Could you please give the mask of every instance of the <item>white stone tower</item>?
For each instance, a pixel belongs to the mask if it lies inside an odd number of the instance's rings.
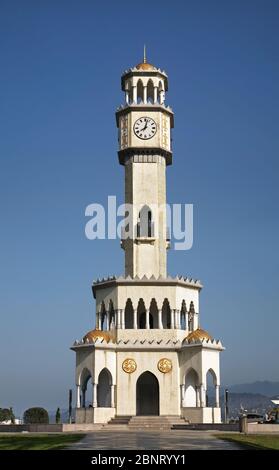
[[[166,166],[172,164],[171,137],[171,129],[173,125],[173,113],[169,106],[165,106],[165,93],[168,89],[168,79],[166,73],[148,63],[144,54],[143,62],[123,74],[122,79],[122,89],[125,93],[126,105],[121,107],[116,114],[117,125],[119,129],[119,161],[125,168],[125,203],[133,206],[133,238],[128,238],[121,244],[125,251],[125,275],[133,277],[152,276],[160,276],[166,277],[166,251],[169,245],[166,222]]]
[[[181,276],[171,277],[167,274],[167,252],[170,242],[167,231],[166,214],[166,166],[172,164],[171,131],[174,122],[172,109],[165,104],[165,94],[168,89],[168,79],[165,72],[148,63],[144,54],[143,62],[123,73],[121,81],[126,103],[117,109],[116,118],[119,134],[119,161],[125,168],[125,203],[132,206],[132,215],[122,237],[121,245],[125,252],[125,274],[119,277],[111,276],[94,282],[92,288],[96,304],[96,327],[88,332],[80,341],[76,341],[72,347],[76,354],[76,374],[77,396],[76,422],[81,424],[88,423],[105,423],[118,416],[136,420],[138,415],[173,416],[193,422],[220,422],[219,387],[220,383],[219,354],[223,349],[221,342],[215,340],[205,331],[200,328],[199,307],[199,294],[202,288],[200,281]],[[207,399],[207,375],[211,375],[215,389],[215,403],[209,407]],[[92,384],[92,392],[88,393],[88,384]]]

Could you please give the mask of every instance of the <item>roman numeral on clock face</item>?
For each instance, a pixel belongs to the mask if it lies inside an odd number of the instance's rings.
[[[138,118],[134,124],[134,132],[136,136],[140,139],[146,140],[150,139],[156,134],[157,130],[157,126],[155,122],[152,118],[148,117],[140,117],[142,118]]]

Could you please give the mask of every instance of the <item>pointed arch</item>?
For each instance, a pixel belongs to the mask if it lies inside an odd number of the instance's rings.
[[[194,320],[195,310],[193,301],[191,301],[190,304],[188,316],[188,328],[189,332],[192,332],[194,329]]]
[[[212,368],[209,368],[206,374],[206,382],[205,387],[206,395],[205,400],[206,398],[206,406],[215,406],[215,396],[214,398],[217,382],[217,376],[215,372]]]
[[[124,312],[125,318],[125,329],[132,329],[133,327],[133,322],[134,310],[132,302],[130,298],[128,298],[126,302],[125,309],[125,314]]]
[[[164,87],[162,81],[160,81],[159,84],[158,88],[159,98],[159,103],[162,104],[164,103],[165,97]]]
[[[152,218],[152,212],[149,206],[145,205],[144,205],[139,212],[137,230],[137,236],[140,237],[150,237],[154,236],[154,226]]]
[[[187,318],[187,314],[186,303],[184,299],[182,301],[180,314],[181,318],[181,329],[183,329],[185,330],[187,326],[186,320]]]
[[[127,104],[131,104],[133,100],[132,84],[130,80],[127,80],[125,84],[126,103]]]
[[[193,368],[189,368],[185,375],[184,401],[183,406],[188,407],[197,407],[198,405],[198,397],[199,389],[198,391],[199,383],[199,379],[197,371]]]
[[[150,319],[150,329],[154,328],[155,329],[159,328],[158,321],[158,307],[155,298],[152,298],[150,305],[149,311]]]
[[[147,102],[154,103],[154,85],[152,79],[149,79],[147,85]]]
[[[144,97],[143,84],[142,80],[140,78],[137,83],[137,103],[139,103],[143,102]]]
[[[111,301],[110,299],[109,304],[109,309],[108,322],[109,324],[108,329],[110,330],[115,327],[115,312],[112,299]]]
[[[111,407],[111,394],[112,376],[110,372],[107,368],[103,368],[99,374],[98,378],[97,391],[97,406],[100,407]]]
[[[138,303],[137,312],[137,320],[138,328],[141,329],[145,329],[146,327],[146,309],[145,304],[142,298],[140,298]]]
[[[171,314],[169,302],[167,298],[165,298],[163,303],[162,310],[162,320],[163,328],[166,329],[170,329],[171,327]]]
[[[159,383],[157,378],[154,374],[149,371],[145,371],[147,372],[142,373],[137,380],[136,389],[136,404],[137,408],[136,415],[159,415],[159,408],[160,398]]]
[[[100,313],[101,317],[101,330],[105,330],[108,329],[107,324],[107,314],[104,301],[102,301],[101,305],[101,309]]]
[[[91,373],[88,368],[84,368],[81,372],[79,382],[80,380],[80,389],[81,395],[80,399],[81,407],[85,408],[88,401],[92,401],[93,393],[92,381],[92,377]]]

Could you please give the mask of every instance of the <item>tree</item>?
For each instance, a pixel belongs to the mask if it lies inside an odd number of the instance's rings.
[[[24,413],[23,419],[25,424],[48,424],[49,422],[49,418],[47,410],[43,408],[38,407],[34,407],[26,410]]]
[[[10,414],[11,424],[15,424],[15,415],[14,415],[12,407],[10,407]]]
[[[60,409],[58,406],[56,413],[56,418],[55,416],[56,424],[59,424],[61,421],[61,416]]]
[[[5,408],[0,408],[0,423],[3,422],[11,420],[12,422],[11,409]]]

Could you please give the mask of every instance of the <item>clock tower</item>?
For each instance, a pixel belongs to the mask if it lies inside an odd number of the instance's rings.
[[[71,346],[76,355],[76,430],[94,429],[93,424],[101,423],[115,428],[115,424],[126,423],[131,429],[154,426],[169,430],[173,423],[185,425],[185,421],[192,423],[220,423],[221,417],[219,395],[220,377],[219,356],[224,347],[200,326],[199,296],[203,286],[199,280],[186,276],[171,276],[167,274],[167,250],[169,246],[166,211],[166,167],[172,163],[171,130],[174,124],[173,113],[170,107],[165,104],[165,95],[168,89],[168,78],[165,72],[147,62],[145,55],[143,61],[123,73],[121,80],[126,102],[116,110],[116,120],[119,131],[118,158],[125,171],[125,207],[128,215],[121,239],[121,245],[125,252],[125,274],[117,276],[94,280],[92,287],[93,296],[96,302],[96,326]],[[215,388],[215,400],[210,407],[207,398],[208,387]]]
[[[168,78],[165,72],[147,62],[145,52],[143,61],[133,68],[124,72],[121,79],[122,89],[125,94],[125,105],[118,107],[116,114],[116,120],[119,131],[119,163],[125,167],[125,203],[131,207],[130,222],[132,226],[123,231],[122,242],[122,247],[125,251],[125,276],[140,277],[144,276],[151,277],[166,276],[166,251],[169,247],[169,237],[167,232],[166,213],[166,166],[172,164],[171,133],[174,123],[173,113],[170,107],[165,105],[165,94],[168,89]]]

